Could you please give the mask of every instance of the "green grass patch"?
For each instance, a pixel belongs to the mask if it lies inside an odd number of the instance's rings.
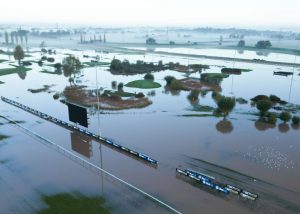
[[[185,114],[181,115],[178,116],[182,117],[213,117],[211,116],[215,117],[215,115],[211,114]]]
[[[137,88],[146,89],[150,89],[162,87],[161,86],[159,83],[148,80],[137,80],[135,81],[130,82],[125,85],[127,87]]]
[[[88,67],[103,66],[107,66],[111,64],[108,62],[84,62],[83,64],[88,66]]]
[[[2,63],[7,61],[9,60],[0,59],[0,63]]]
[[[192,109],[190,109],[191,111],[204,112],[212,112],[216,109],[210,106],[198,105],[195,106],[194,105]]]
[[[0,76],[13,74],[14,73],[24,72],[32,70],[31,68],[27,68],[23,66],[14,66],[14,68],[8,68],[0,69]]]
[[[71,195],[73,194],[64,193],[60,193],[62,194],[58,194],[50,196],[43,196],[43,200],[48,206],[49,207],[45,209],[38,212],[40,214],[68,214],[72,213],[81,214],[95,214],[93,213],[102,214],[106,214],[110,213],[108,209],[104,207],[103,206],[103,205],[105,201],[102,197],[87,197],[79,194]]]
[[[137,94],[121,91],[114,91],[106,90],[102,93],[110,96],[128,97],[133,97]]]

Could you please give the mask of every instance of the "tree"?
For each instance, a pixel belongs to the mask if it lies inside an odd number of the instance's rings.
[[[122,70],[123,66],[122,67],[122,62],[121,61],[117,59],[113,59],[111,62],[110,69],[113,70],[117,71]]]
[[[124,84],[123,83],[119,83],[117,89],[118,87],[118,91],[122,91],[124,86]]]
[[[239,41],[237,46],[240,47],[245,47],[245,40],[241,40]]]
[[[169,85],[171,84],[172,80],[177,79],[175,77],[171,76],[167,76],[163,79],[165,79],[168,86]]]
[[[63,65],[64,75],[67,77],[72,75],[73,74],[75,79],[75,75],[80,72],[80,71],[83,67],[79,59],[74,56],[71,55],[63,59]]]
[[[146,80],[154,81],[154,75],[150,73],[147,73],[144,77],[145,81]]]
[[[272,102],[268,99],[262,99],[264,100],[260,100],[256,103],[256,107],[260,112],[261,116],[264,116],[267,111],[272,107]]]
[[[234,98],[222,96],[220,100],[217,102],[218,110],[223,113],[224,118],[226,118],[230,112],[234,109],[236,103]]]
[[[14,57],[16,61],[17,59],[20,65],[21,60],[24,59],[25,55],[23,50],[21,46],[19,45],[17,45],[14,50]]]
[[[147,45],[152,45],[156,44],[156,40],[155,39],[150,37],[150,38],[147,39],[146,42]]]
[[[265,41],[261,40],[260,42],[259,40],[255,46],[257,48],[263,49],[270,48],[272,45],[270,41],[268,40]]]
[[[292,119],[292,123],[295,125],[299,125],[300,123],[300,117],[298,116],[294,116]]]
[[[281,115],[280,113],[279,117],[283,122],[284,120],[284,123],[288,122],[291,118],[291,116],[289,112],[281,112]]]

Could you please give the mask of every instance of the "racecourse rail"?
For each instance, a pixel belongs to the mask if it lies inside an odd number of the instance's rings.
[[[143,153],[139,152],[137,152],[119,144],[115,143],[113,140],[102,137],[98,135],[87,130],[83,129],[54,117],[41,112],[26,106],[17,102],[1,96],[2,101],[3,101],[14,106],[26,111],[34,115],[51,122],[68,129],[70,130],[79,132],[98,141],[104,142],[104,144],[117,150],[123,152],[127,153],[128,155],[144,161],[154,166],[157,166],[158,162],[158,161]]]
[[[11,124],[18,128],[26,134],[47,146],[57,151],[66,157],[75,162],[78,163],[88,169],[94,169],[98,172],[104,173],[105,174],[128,186],[134,190],[142,194],[156,202],[165,207],[171,211],[178,214],[182,213],[171,206],[162,201],[137,187],[125,181],[109,172],[98,166],[74,154],[70,151],[62,147],[48,139],[47,139],[23,126],[15,121],[12,120],[4,116],[0,115],[0,117],[6,120]]]

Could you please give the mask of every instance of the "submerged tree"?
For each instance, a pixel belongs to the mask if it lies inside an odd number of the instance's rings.
[[[76,74],[80,73],[80,71],[83,67],[83,66],[79,59],[74,56],[69,56],[63,59],[63,68],[64,74],[66,77],[70,77],[73,73],[74,79],[76,75]]]
[[[226,118],[230,112],[234,109],[236,103],[234,98],[222,96],[218,102],[217,101],[218,109],[219,111],[223,113],[224,118]]]
[[[268,99],[265,99],[261,100],[256,103],[256,107],[260,112],[261,116],[264,116],[272,106],[272,102]]]
[[[279,117],[284,123],[288,122],[291,118],[291,114],[288,112],[282,112],[279,116]]]
[[[25,55],[23,50],[21,46],[19,45],[17,45],[14,50],[14,57],[16,61],[17,59],[20,65],[21,60],[24,59]]]

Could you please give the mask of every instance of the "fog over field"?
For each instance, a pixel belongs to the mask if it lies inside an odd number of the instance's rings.
[[[148,0],[144,1],[134,0],[115,0],[105,1],[101,0],[69,1],[53,0],[46,3],[42,3],[38,0],[31,0],[23,1],[20,0],[16,1],[6,1],[2,3],[0,17],[0,22],[27,23],[25,22],[36,23],[86,24],[92,24],[110,26],[191,26],[211,26],[244,27],[265,27],[288,28],[300,27],[299,21],[300,17],[298,0],[288,0],[284,1],[280,0],[253,0],[249,1],[229,0],[224,1],[218,0],[184,0]]]

